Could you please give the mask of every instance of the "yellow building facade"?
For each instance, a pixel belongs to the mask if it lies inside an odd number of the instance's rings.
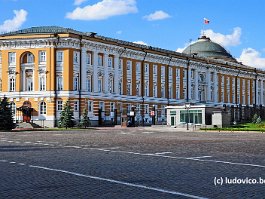
[[[56,27],[36,27],[0,35],[0,97],[6,96],[10,99],[17,121],[29,121],[51,127],[56,126],[56,122],[59,118],[65,102],[70,101],[77,122],[82,119],[82,112],[86,109],[92,124],[121,123],[121,115],[128,115],[133,108],[135,115],[136,123],[152,123],[151,111],[155,112],[156,123],[166,122],[166,116],[165,107],[181,104],[188,102],[196,104],[203,103],[212,106],[241,107],[263,106],[265,102],[265,75],[264,71],[243,65],[231,59],[213,59],[200,56],[194,52],[186,53],[181,53],[99,36],[94,33],[85,33],[66,28]]]

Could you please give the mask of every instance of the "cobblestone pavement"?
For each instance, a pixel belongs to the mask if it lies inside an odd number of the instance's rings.
[[[110,199],[115,198],[205,198],[265,198],[265,134],[248,132],[196,132],[167,128],[140,128],[107,128],[89,129],[81,131],[0,132],[0,198],[72,198],[106,198]]]

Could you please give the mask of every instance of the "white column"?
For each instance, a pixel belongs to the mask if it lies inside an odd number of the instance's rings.
[[[81,83],[81,88],[79,88],[83,91],[86,90],[86,81],[87,73],[86,75],[87,70],[86,63],[86,48],[82,47],[81,54],[81,72],[80,70],[81,80],[82,80]]]
[[[206,101],[211,101],[211,82],[210,77],[210,73],[209,69],[206,73],[206,77],[207,87],[207,97]]]
[[[218,76],[216,70],[214,73],[214,103],[218,103]]]
[[[26,84],[26,76],[25,69],[22,70],[23,78],[22,77],[23,81],[22,83],[23,87],[22,91],[26,91],[26,86],[25,88]]]
[[[94,51],[93,54],[93,84],[92,82],[93,88],[93,92],[98,93],[98,51]]]
[[[198,69],[196,69],[195,72],[194,76],[195,74],[195,100],[198,101],[199,100],[198,95]]]
[[[263,80],[261,80],[261,87],[260,92],[261,96],[261,100],[260,104],[264,105],[263,100],[264,100],[263,95],[264,88],[263,85]]]
[[[188,83],[187,82],[188,86],[188,97],[190,101],[191,99],[191,70],[189,67],[188,72],[188,78],[187,80],[186,78],[186,83],[188,79]]]
[[[115,94],[119,93],[118,90],[119,82],[118,80],[120,76],[119,75],[119,68],[118,70],[119,64],[119,57],[120,56],[116,55],[114,57],[114,93],[117,93]]]
[[[256,104],[257,102],[256,106],[258,106],[260,104],[258,95],[259,91],[259,89],[258,85],[259,79],[257,79],[256,82]]]
[[[109,92],[108,89],[108,77],[109,79],[108,70],[108,60],[109,54],[104,54],[104,65],[103,63],[104,71],[104,85],[103,89],[104,93],[108,93]]]

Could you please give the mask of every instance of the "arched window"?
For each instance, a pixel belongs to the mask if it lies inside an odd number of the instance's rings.
[[[46,114],[46,103],[44,102],[40,102],[40,114]]]

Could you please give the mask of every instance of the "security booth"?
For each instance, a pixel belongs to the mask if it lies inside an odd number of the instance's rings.
[[[175,106],[168,106],[166,107],[167,111],[167,124],[172,127],[178,127],[187,128],[188,131],[190,127],[199,127],[208,125],[213,127],[216,123],[220,126],[226,125],[227,121],[224,117],[229,117],[223,109],[223,106],[213,106],[205,104],[197,104],[185,103],[187,104],[183,104]],[[222,120],[221,122],[219,121]]]

